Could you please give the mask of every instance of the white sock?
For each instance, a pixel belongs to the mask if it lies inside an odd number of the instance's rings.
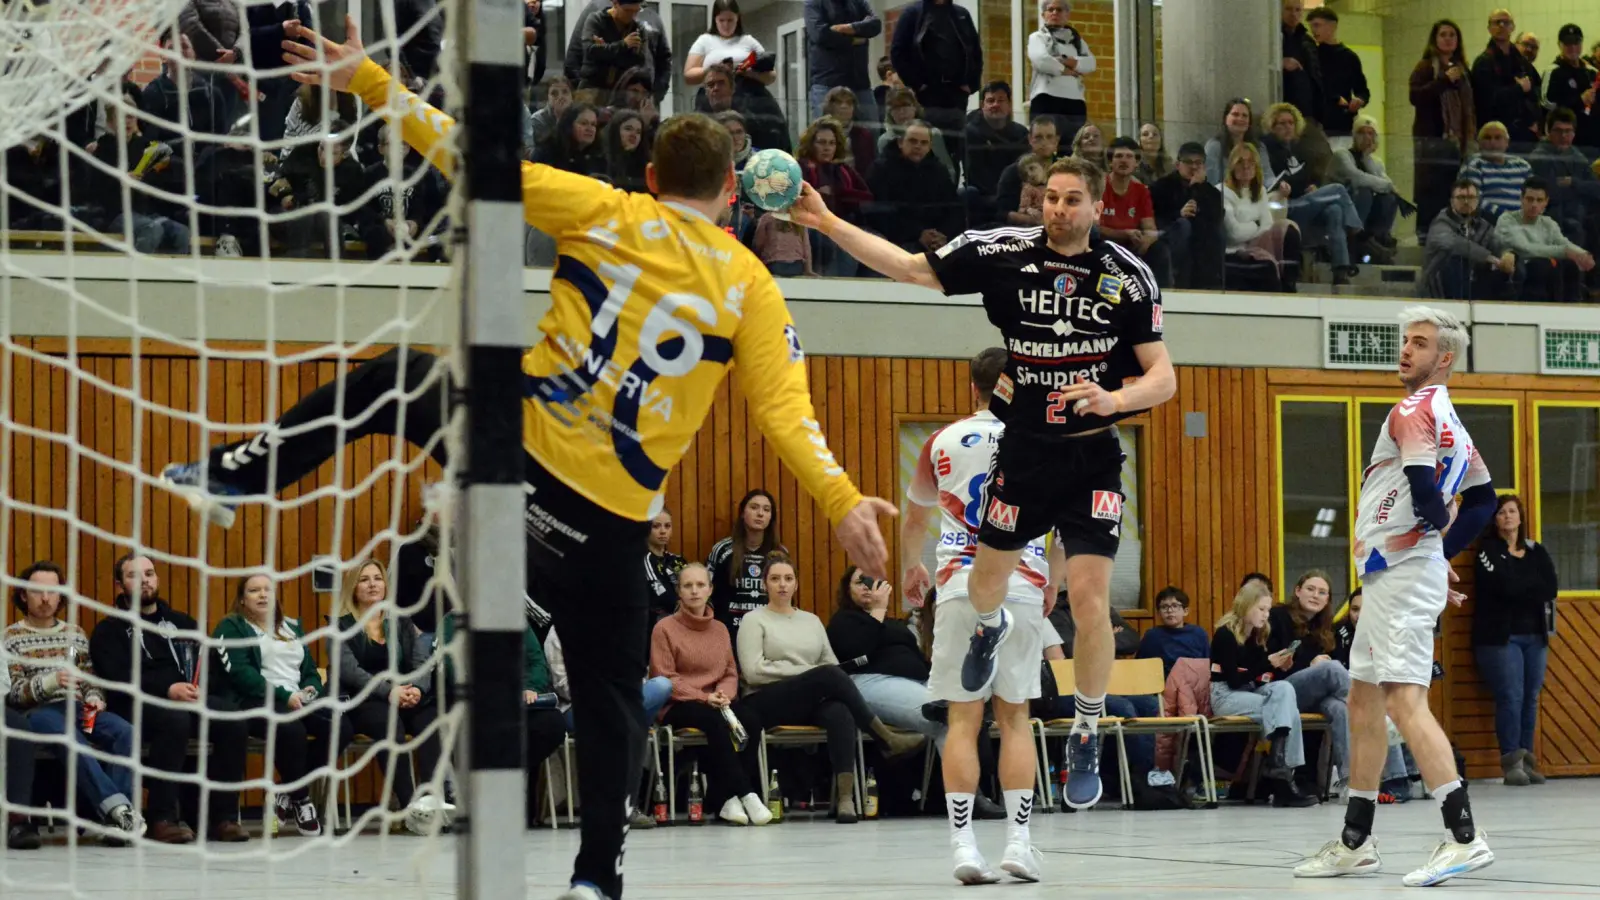
[[[1001,625],[1002,607],[999,607],[987,613],[979,613],[979,621],[985,628]]]
[[[947,813],[951,830],[951,839],[971,843],[975,843],[972,825],[975,797],[973,793],[964,793],[946,792]]]
[[[1348,793],[1348,798],[1352,800],[1359,799],[1364,799],[1370,802],[1376,803],[1378,799],[1379,791],[1376,790],[1366,791],[1357,790],[1352,788]]]
[[[1029,841],[1029,823],[1034,803],[1034,794],[1032,789],[1004,790],[1005,807],[1008,818],[1007,836],[1009,841],[1018,840],[1025,842]]]
[[[1435,800],[1442,802],[1448,795],[1461,786],[1460,779],[1455,779],[1438,787],[1432,789],[1430,793]]]
[[[1104,714],[1105,702],[1105,695],[1094,697],[1087,696],[1080,693],[1075,695],[1075,708],[1076,712],[1073,730],[1078,731],[1086,731],[1092,734],[1097,732],[1098,720]]]

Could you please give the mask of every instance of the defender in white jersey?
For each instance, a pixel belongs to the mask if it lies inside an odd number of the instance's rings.
[[[1430,886],[1492,864],[1494,856],[1473,819],[1466,787],[1460,779],[1449,742],[1427,705],[1433,659],[1434,627],[1447,602],[1459,604],[1464,597],[1449,587],[1456,579],[1448,562],[1479,534],[1497,504],[1489,473],[1452,405],[1445,383],[1470,342],[1463,324],[1451,314],[1426,307],[1412,307],[1401,314],[1405,327],[1398,373],[1410,394],[1389,412],[1364,475],[1355,521],[1355,563],[1363,579],[1364,604],[1350,652],[1351,689],[1348,697],[1351,761],[1349,801],[1342,833],[1294,871],[1298,877],[1328,877],[1376,872],[1382,866],[1372,829],[1380,777],[1387,748],[1386,711],[1403,734],[1434,797],[1440,801],[1448,839],[1439,844],[1426,864],[1403,878],[1407,886]]]
[[[968,577],[977,552],[985,493],[1004,425],[987,407],[1007,360],[1006,350],[990,347],[971,361],[971,390],[975,414],[936,431],[923,446],[907,495],[908,503],[902,530],[904,585],[913,602],[921,602],[930,586],[930,575],[918,559],[929,522],[939,509],[939,539],[932,585],[937,586],[930,691],[933,699],[949,701],[948,732],[942,758],[956,879],[968,885],[1000,881],[978,850],[971,824],[979,771],[976,743],[983,724],[985,702],[993,697],[995,722],[1001,730],[1000,779],[1005,795],[1008,823],[1007,844],[1000,868],[1021,880],[1037,882],[1040,877],[1039,856],[1030,843],[1029,830],[1036,765],[1028,714],[1029,701],[1040,696],[1045,629],[1053,628],[1045,619],[1045,587],[1051,580],[1043,539],[1028,541],[1010,577],[1004,604],[1015,624],[1013,634],[997,648],[994,678],[981,691],[968,691],[962,684],[961,669],[979,617],[967,594]]]

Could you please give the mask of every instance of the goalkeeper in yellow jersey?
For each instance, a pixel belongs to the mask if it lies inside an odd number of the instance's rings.
[[[890,502],[862,496],[828,450],[810,402],[800,341],[781,294],[762,263],[713,221],[736,189],[732,141],[726,130],[705,116],[685,114],[661,125],[646,177],[654,196],[621,192],[592,179],[529,162],[520,166],[526,223],[556,237],[559,257],[551,284],[552,307],[540,324],[542,339],[522,356],[530,594],[553,612],[566,651],[579,752],[579,788],[585,808],[570,900],[620,898],[622,846],[644,730],[640,683],[647,670],[645,627],[649,604],[642,560],[652,517],[660,510],[665,479],[694,437],[726,372],[735,365],[760,427],[806,490],[823,506],[849,556],[871,577],[884,578],[887,555],[877,518],[896,512]],[[161,477],[224,528],[234,520],[233,503],[285,489],[332,457],[340,445],[370,434],[400,435],[443,459],[440,429],[448,414],[448,390],[435,359],[419,352],[393,350],[308,394],[264,434],[212,449],[206,461],[168,466]],[[319,43],[326,67],[294,77],[356,94],[401,127],[404,140],[449,176],[455,166],[444,139],[456,123],[391,80],[386,70],[366,58],[352,20],[341,45],[295,25],[284,46],[289,62],[315,59]]]

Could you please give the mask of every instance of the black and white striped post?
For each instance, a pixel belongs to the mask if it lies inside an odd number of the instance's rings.
[[[521,360],[527,316],[522,290],[523,225],[520,168],[520,107],[523,79],[522,0],[466,0],[456,23],[461,67],[463,155],[459,181],[466,197],[460,364],[457,369],[465,416],[459,543],[459,583],[468,617],[464,661],[467,722],[458,759],[465,771],[462,814],[459,818],[458,896],[470,900],[502,900],[526,896],[521,836],[524,830],[525,754],[521,669],[526,571],[523,507],[524,452],[522,446]]]

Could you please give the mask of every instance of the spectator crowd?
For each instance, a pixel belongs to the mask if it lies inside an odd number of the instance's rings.
[[[350,566],[324,630],[288,617],[267,574],[238,580],[228,612],[209,634],[165,596],[150,556],[127,553],[112,566],[107,614],[88,632],[77,623],[84,602],[55,563],[39,561],[18,573],[11,601],[17,616],[0,642],[0,697],[4,697],[7,847],[40,847],[38,820],[15,807],[61,807],[67,796],[61,775],[45,777],[44,768],[74,740],[85,750],[71,754],[79,815],[104,845],[121,847],[140,835],[165,843],[249,841],[239,806],[249,752],[268,760],[265,826],[319,836],[326,826],[311,787],[327,774],[348,779],[370,762],[384,775],[378,803],[419,832],[452,807],[451,753],[439,718],[456,677],[451,653],[458,625],[424,588],[440,548],[432,530],[397,552],[398,579],[376,558]],[[912,814],[917,768],[895,764],[900,757],[943,749],[946,715],[927,691],[934,602],[895,617],[894,587],[848,567],[835,586],[828,622],[799,606],[807,585],[775,530],[775,500],[760,488],[741,498],[730,536],[712,547],[705,564],[672,553],[672,514],[655,516],[644,562],[653,594],[648,674],[639,697],[649,723],[706,737],[700,748],[661,747],[695,757],[680,794],[732,825],[765,825],[787,809],[824,808],[841,824],[875,814]],[[1187,621],[1191,598],[1173,585],[1156,593],[1153,620],[1141,634],[1114,609],[1111,613],[1117,656],[1160,660],[1167,679],[1162,695],[1107,697],[1107,714],[1127,719],[1172,715],[1245,716],[1257,722],[1265,746],[1258,795],[1276,807],[1311,807],[1322,798],[1315,742],[1326,741],[1335,795],[1348,778],[1349,653],[1362,602],[1359,589],[1341,605],[1325,572],[1302,573],[1280,603],[1268,575],[1248,573],[1213,631]],[[1507,493],[1479,543],[1472,641],[1478,669],[1492,690],[1504,783],[1519,787],[1545,781],[1532,750],[1558,584],[1549,553],[1526,535],[1521,500]],[[560,636],[543,610],[529,600],[522,661],[528,772],[527,827],[539,822],[540,766],[575,735]],[[1147,735],[1128,735],[1125,750],[1136,809],[1204,804],[1197,773],[1175,765],[1175,748]],[[820,754],[783,760],[770,774],[758,770],[757,733],[786,725],[819,728]],[[634,827],[666,824],[661,761],[649,752],[634,795]],[[1382,802],[1407,802],[1419,781],[1415,764],[1396,737],[1384,773]],[[1047,617],[1045,662],[1072,657],[1076,626],[1063,592]],[[1047,690],[1032,712],[1044,721],[1072,716],[1072,697]],[[1240,798],[1251,790],[1251,738],[1228,776]],[[857,746],[868,737],[881,778],[858,784]],[[995,789],[993,747],[980,751],[989,792]],[[976,804],[979,817],[1004,817],[988,795]],[[1320,714],[1326,730],[1304,731],[1303,714]],[[370,740],[371,751],[346,754],[358,737]],[[1043,804],[1053,806],[1052,779],[1043,783]]]

